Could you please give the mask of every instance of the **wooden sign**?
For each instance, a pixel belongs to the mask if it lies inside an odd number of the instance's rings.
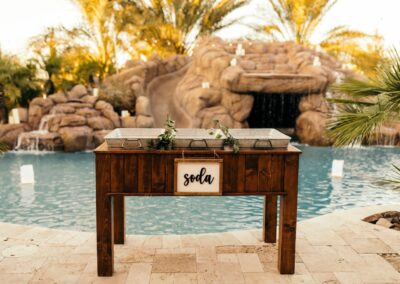
[[[174,184],[174,191],[175,195],[222,195],[222,183],[223,179],[222,174],[223,159],[188,158],[190,159],[175,159]]]

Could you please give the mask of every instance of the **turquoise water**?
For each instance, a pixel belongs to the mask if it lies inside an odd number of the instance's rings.
[[[24,224],[34,224],[48,227],[90,231],[95,231],[95,186],[94,153],[82,153],[70,154],[62,153],[34,154],[8,153],[0,157],[0,221]],[[393,163],[400,164],[400,150],[396,148],[333,149],[325,147],[313,147],[299,146],[303,151],[300,163],[299,194],[299,220],[310,218],[339,209],[376,204],[400,203],[400,192],[383,185],[379,181],[387,176]],[[179,234],[227,231],[262,227],[262,197],[130,197],[127,201],[127,232],[131,234],[163,234],[172,233]],[[20,175],[19,168],[25,164],[33,164],[36,182],[34,186],[23,186],[19,184]],[[345,176],[340,180],[332,180],[329,175],[333,158],[345,160],[344,168]]]

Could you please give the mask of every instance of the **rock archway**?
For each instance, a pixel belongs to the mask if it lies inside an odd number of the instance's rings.
[[[108,79],[112,80],[122,80],[131,85],[132,90],[137,99],[137,108],[136,121],[138,127],[161,127],[168,113],[176,120],[178,127],[208,128],[213,126],[213,119],[218,119],[225,125],[231,128],[258,127],[295,127],[298,135],[302,141],[307,143],[307,135],[313,136],[317,143],[325,144],[329,142],[324,136],[326,116],[328,105],[324,99],[327,88],[342,73],[346,73],[338,62],[328,55],[291,42],[277,43],[258,41],[248,41],[226,42],[218,38],[213,37],[202,39],[190,57],[174,56],[168,59],[153,58],[148,62],[131,62],[125,71]],[[278,109],[273,105],[280,105]]]

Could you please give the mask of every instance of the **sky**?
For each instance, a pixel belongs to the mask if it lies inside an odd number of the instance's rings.
[[[44,31],[46,27],[53,26],[63,25],[70,28],[82,22],[82,17],[79,10],[73,2],[73,0],[0,0],[0,48],[6,52],[18,55],[23,58],[26,53],[27,44],[30,38]],[[338,0],[337,4],[326,16],[316,33],[314,40],[316,42],[321,38],[323,34],[331,28],[338,25],[345,25],[369,33],[379,32],[384,38],[386,47],[392,47],[396,46],[400,49],[400,19],[399,15],[400,7],[400,0]],[[238,15],[261,21],[268,19],[267,4],[268,0],[251,0],[251,4],[237,12]],[[248,28],[237,25],[219,32],[217,35],[227,39],[232,39],[244,36],[248,33]],[[253,13],[257,10],[257,16]]]

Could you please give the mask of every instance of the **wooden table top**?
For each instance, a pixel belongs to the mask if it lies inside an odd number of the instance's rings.
[[[201,150],[185,149],[163,150],[148,150],[140,149],[132,150],[134,149],[113,148],[109,148],[105,142],[95,149],[95,154],[180,154],[183,152],[189,154],[211,154],[215,153],[220,154],[234,153],[221,149],[213,149]],[[278,154],[282,155],[293,154],[301,154],[302,152],[297,148],[290,144],[287,149],[278,148],[276,149],[252,149],[240,150],[239,154]]]

